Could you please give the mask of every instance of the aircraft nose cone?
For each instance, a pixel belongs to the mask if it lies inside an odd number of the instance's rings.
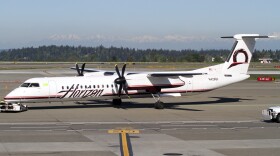
[[[11,99],[12,95],[13,95],[11,91],[10,93],[7,94],[4,98],[5,101]]]
[[[17,89],[14,90],[7,94],[4,98],[5,101],[11,101],[15,100],[16,96],[18,96]]]

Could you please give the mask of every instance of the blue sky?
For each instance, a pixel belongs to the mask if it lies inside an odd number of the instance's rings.
[[[0,0],[0,49],[16,48],[45,45],[70,45],[99,46],[97,45],[137,48],[143,49],[148,48],[181,49],[197,49],[226,48],[230,49],[233,41],[229,40],[223,40],[218,37],[232,35],[239,33],[257,33],[265,35],[276,35],[280,36],[280,0],[274,0],[267,1],[261,0],[195,0],[113,0],[6,0]],[[273,39],[271,40],[260,40],[257,44],[257,49],[280,49],[280,39]]]

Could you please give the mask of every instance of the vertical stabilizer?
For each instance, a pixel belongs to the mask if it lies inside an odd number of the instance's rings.
[[[269,38],[269,36],[261,36],[258,34],[237,34],[237,35],[225,37],[221,37],[224,38],[232,38],[236,39],[236,42],[234,44],[230,54],[224,64],[223,69],[224,73],[230,73],[247,74],[247,73],[252,56],[252,52],[254,51],[255,44],[255,40],[258,38]]]

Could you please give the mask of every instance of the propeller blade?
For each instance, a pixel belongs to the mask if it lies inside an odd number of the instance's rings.
[[[80,76],[84,76],[83,71],[84,73],[85,63],[83,63],[81,68],[80,75]]]
[[[122,90],[123,84],[120,84],[118,92],[118,96],[120,97],[121,96],[121,92]]]
[[[126,67],[126,64],[123,65],[121,73],[120,72],[117,64],[116,63],[115,68],[116,72],[118,76],[119,77],[114,80],[115,84],[118,84],[119,86],[118,91],[118,95],[120,98],[122,91],[123,89],[124,91],[129,98],[130,98],[128,94],[127,88],[126,85],[126,80],[124,76]]]
[[[119,77],[120,78],[121,77],[117,64],[115,65],[115,69],[117,73],[117,74]]]
[[[126,64],[124,64],[122,68],[122,77],[124,77],[125,70],[126,68]]]
[[[76,62],[76,68],[78,75],[79,77],[81,73],[80,74],[80,70],[78,64]]]
[[[125,92],[129,99],[131,97],[128,95],[128,91],[126,86],[123,88]]]

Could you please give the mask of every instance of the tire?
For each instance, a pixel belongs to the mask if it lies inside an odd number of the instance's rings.
[[[113,99],[113,102],[112,100],[113,105],[120,106],[122,104],[122,100],[120,99]]]
[[[160,101],[158,101],[156,102],[154,107],[156,108],[154,109],[164,109],[164,103]]]
[[[276,122],[279,123],[280,123],[280,113],[278,113],[278,115],[276,117]]]

